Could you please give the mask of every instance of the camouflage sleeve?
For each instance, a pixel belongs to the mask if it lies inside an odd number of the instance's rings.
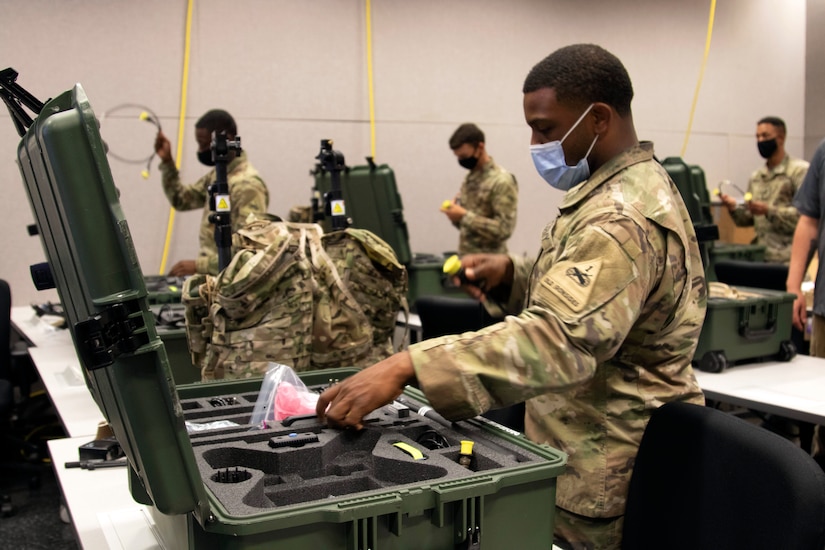
[[[198,256],[195,260],[196,268],[196,273],[209,274],[216,275],[219,271],[219,259],[216,251],[201,249]]]
[[[754,219],[752,213],[746,208],[742,205],[738,205],[734,210],[730,212],[732,219],[736,226],[744,227],[745,226],[754,226]]]
[[[193,184],[189,185],[184,185],[181,181],[179,172],[173,163],[163,163],[159,164],[162,177],[162,184],[164,192],[171,206],[175,209],[180,211],[184,211],[202,208],[207,204],[208,194],[208,184],[209,174],[201,178]]]
[[[550,267],[531,288],[531,305],[519,315],[506,317],[504,321],[476,332],[442,337],[413,344],[410,351],[418,380],[434,408],[449,419],[468,418],[489,409],[523,401],[537,395],[574,386],[593,377],[598,365],[613,357],[632,328],[647,297],[657,280],[657,255],[650,250],[664,250],[663,237],[655,227],[642,228],[628,218],[606,224],[590,225],[571,237],[560,260]],[[570,273],[590,276],[587,285],[577,285]],[[627,236],[620,242],[616,235]]]
[[[247,217],[251,214],[262,214],[267,212],[269,201],[268,191],[262,179],[257,176],[229,181],[230,191],[232,234],[246,224]],[[217,274],[219,270],[219,261],[217,249],[202,249],[196,259],[196,272]]]
[[[248,214],[263,214],[267,212],[269,204],[269,196],[267,188],[261,178],[256,176],[233,183],[230,189],[232,229],[233,233],[245,225]]]
[[[772,228],[778,232],[788,234],[793,234],[799,218],[799,212],[793,205],[793,200],[803,181],[807,172],[808,166],[807,162],[800,162],[789,165],[788,171],[788,179],[784,184],[773,189],[774,194],[766,218],[770,223]]]
[[[488,239],[498,241],[505,241],[511,236],[516,222],[518,196],[516,179],[513,175],[505,172],[498,176],[490,194],[490,202],[493,212],[493,217],[485,217],[469,210],[461,220],[459,225],[468,227],[476,234]]]

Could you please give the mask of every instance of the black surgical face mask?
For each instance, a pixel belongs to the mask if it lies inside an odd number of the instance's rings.
[[[478,160],[476,157],[469,157],[463,158],[458,159],[458,163],[463,167],[469,170],[471,170],[477,166]]]
[[[209,166],[215,166],[215,162],[214,162],[211,149],[203,151],[198,151],[197,155],[198,161],[204,165]]]
[[[759,141],[758,140],[757,145],[759,153],[764,159],[769,159],[777,149],[777,142],[775,137],[769,140]]]

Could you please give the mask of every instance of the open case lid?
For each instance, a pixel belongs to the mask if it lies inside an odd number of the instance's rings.
[[[83,88],[79,84],[46,103],[21,140],[18,150],[18,161],[48,261],[90,392],[111,426],[133,469],[156,508],[164,514],[180,514],[192,511],[200,518],[206,517],[209,506],[190,443],[164,346],[157,334],[152,313],[148,310],[146,288],[130,232],[118,199],[97,121]]]

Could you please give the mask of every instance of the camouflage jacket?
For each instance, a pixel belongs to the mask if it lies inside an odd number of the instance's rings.
[[[751,175],[747,189],[752,195],[752,200],[764,202],[769,205],[768,213],[763,216],[755,216],[742,205],[738,206],[731,214],[734,222],[739,226],[754,226],[756,237],[754,242],[766,246],[765,260],[770,262],[789,263],[793,236],[799,215],[792,202],[807,172],[809,163],[803,160],[793,159],[787,155],[775,168],[771,169],[764,165]]]
[[[187,339],[194,366],[201,367],[202,380],[264,376],[272,362],[285,364],[298,371],[338,367],[364,367],[387,357],[393,352],[391,340],[399,309],[407,310],[406,295],[408,288],[407,273],[388,244],[367,230],[349,229],[324,234],[320,225],[281,222],[254,217],[232,237],[237,252],[228,266],[217,276],[198,274],[185,280],[182,298],[185,308]]]
[[[162,163],[160,166],[164,191],[172,207],[181,211],[203,208],[203,213],[199,235],[200,250],[196,262],[196,273],[208,273],[214,275],[218,273],[218,257],[213,224],[209,220],[210,211],[209,204],[209,187],[216,180],[216,172],[212,170],[193,184],[189,185],[182,184],[177,168],[171,163]],[[245,224],[247,217],[250,213],[261,214],[266,213],[269,203],[269,194],[266,186],[256,169],[249,163],[246,153],[242,152],[227,165],[227,180],[230,194],[231,222],[233,233]]]
[[[507,253],[506,242],[513,232],[516,222],[518,195],[517,183],[515,177],[497,164],[490,158],[489,162],[478,170],[471,170],[462,184],[459,196],[459,202],[468,211],[459,222],[454,224],[460,230],[458,250],[460,255],[477,252]]]
[[[531,440],[561,449],[569,455],[566,472],[558,478],[557,506],[588,517],[612,517],[622,515],[634,459],[649,416],[656,407],[673,400],[705,402],[690,366],[706,309],[706,287],[700,253],[689,215],[676,187],[653,156],[652,144],[645,143],[625,151],[597,170],[589,180],[565,194],[559,217],[544,229],[539,257],[534,263],[514,258],[515,278],[508,307],[521,312],[480,331],[424,341],[409,347],[418,380],[434,408],[449,419],[467,418],[489,409],[527,400],[526,433]]]

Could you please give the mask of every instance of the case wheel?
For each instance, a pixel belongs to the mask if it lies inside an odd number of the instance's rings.
[[[791,340],[785,340],[780,343],[780,349],[777,358],[781,361],[786,362],[792,360],[796,356],[797,352],[795,345]]]
[[[719,373],[725,370],[728,365],[728,361],[723,351],[709,351],[703,355],[698,365],[701,370],[708,372]]]

